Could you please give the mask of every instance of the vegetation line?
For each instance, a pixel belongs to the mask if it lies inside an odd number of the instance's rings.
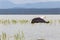
[[[4,20],[0,19],[0,24],[25,24],[31,22],[31,21],[23,19],[21,20],[16,19],[18,20],[14,19],[10,20],[8,19]],[[60,18],[59,20],[55,20],[49,19],[48,22],[49,20],[50,24],[58,22],[59,24],[60,22]]]

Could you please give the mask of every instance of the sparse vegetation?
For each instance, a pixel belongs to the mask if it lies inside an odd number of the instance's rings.
[[[23,20],[25,19],[21,20],[17,20],[13,19],[11,20],[7,19],[9,20],[0,20],[0,24],[18,24],[16,23],[25,24],[29,21],[27,20]]]
[[[5,24],[10,24],[10,20],[3,20],[2,23]]]
[[[24,40],[25,39],[23,30],[22,32],[22,38],[21,36],[22,40]]]
[[[60,20],[57,21],[60,23]]]
[[[2,40],[6,40],[7,36],[6,37],[6,33],[2,32]]]
[[[39,40],[46,40],[44,39],[36,39]]]
[[[53,22],[53,20],[49,20],[50,24],[54,23]]]
[[[17,20],[11,20],[12,24],[16,24],[17,22]]]
[[[19,32],[13,36],[14,40],[25,40],[24,34],[23,30],[22,32]],[[8,36],[7,38],[8,35],[6,33],[2,32],[1,39],[3,40],[7,40]],[[20,33],[21,33],[21,34],[20,35]],[[12,37],[12,36],[11,35],[11,37]]]
[[[22,24],[25,23],[29,22],[27,21],[29,20],[23,20],[25,19],[17,21]]]
[[[9,20],[10,19],[2,20],[0,18],[0,24],[6,24],[4,25],[9,24],[23,24],[30,23],[30,21],[25,19],[20,20],[16,19],[17,20],[13,19]],[[46,20],[49,21],[50,24],[56,23],[56,22],[60,23],[60,18],[59,20],[55,20],[49,19],[51,20]]]

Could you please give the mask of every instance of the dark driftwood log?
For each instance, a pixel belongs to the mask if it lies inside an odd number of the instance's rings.
[[[49,21],[45,21],[45,20],[39,17],[32,19],[31,23],[33,24],[34,23],[49,23]]]

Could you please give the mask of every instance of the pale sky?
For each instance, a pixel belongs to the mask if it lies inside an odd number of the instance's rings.
[[[46,2],[53,1],[60,1],[60,0],[8,0],[13,3],[18,4],[30,3],[42,2]]]

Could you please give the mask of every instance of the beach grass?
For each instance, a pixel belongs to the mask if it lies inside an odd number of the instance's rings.
[[[2,40],[6,40],[7,36],[6,37],[6,33],[2,32]]]

